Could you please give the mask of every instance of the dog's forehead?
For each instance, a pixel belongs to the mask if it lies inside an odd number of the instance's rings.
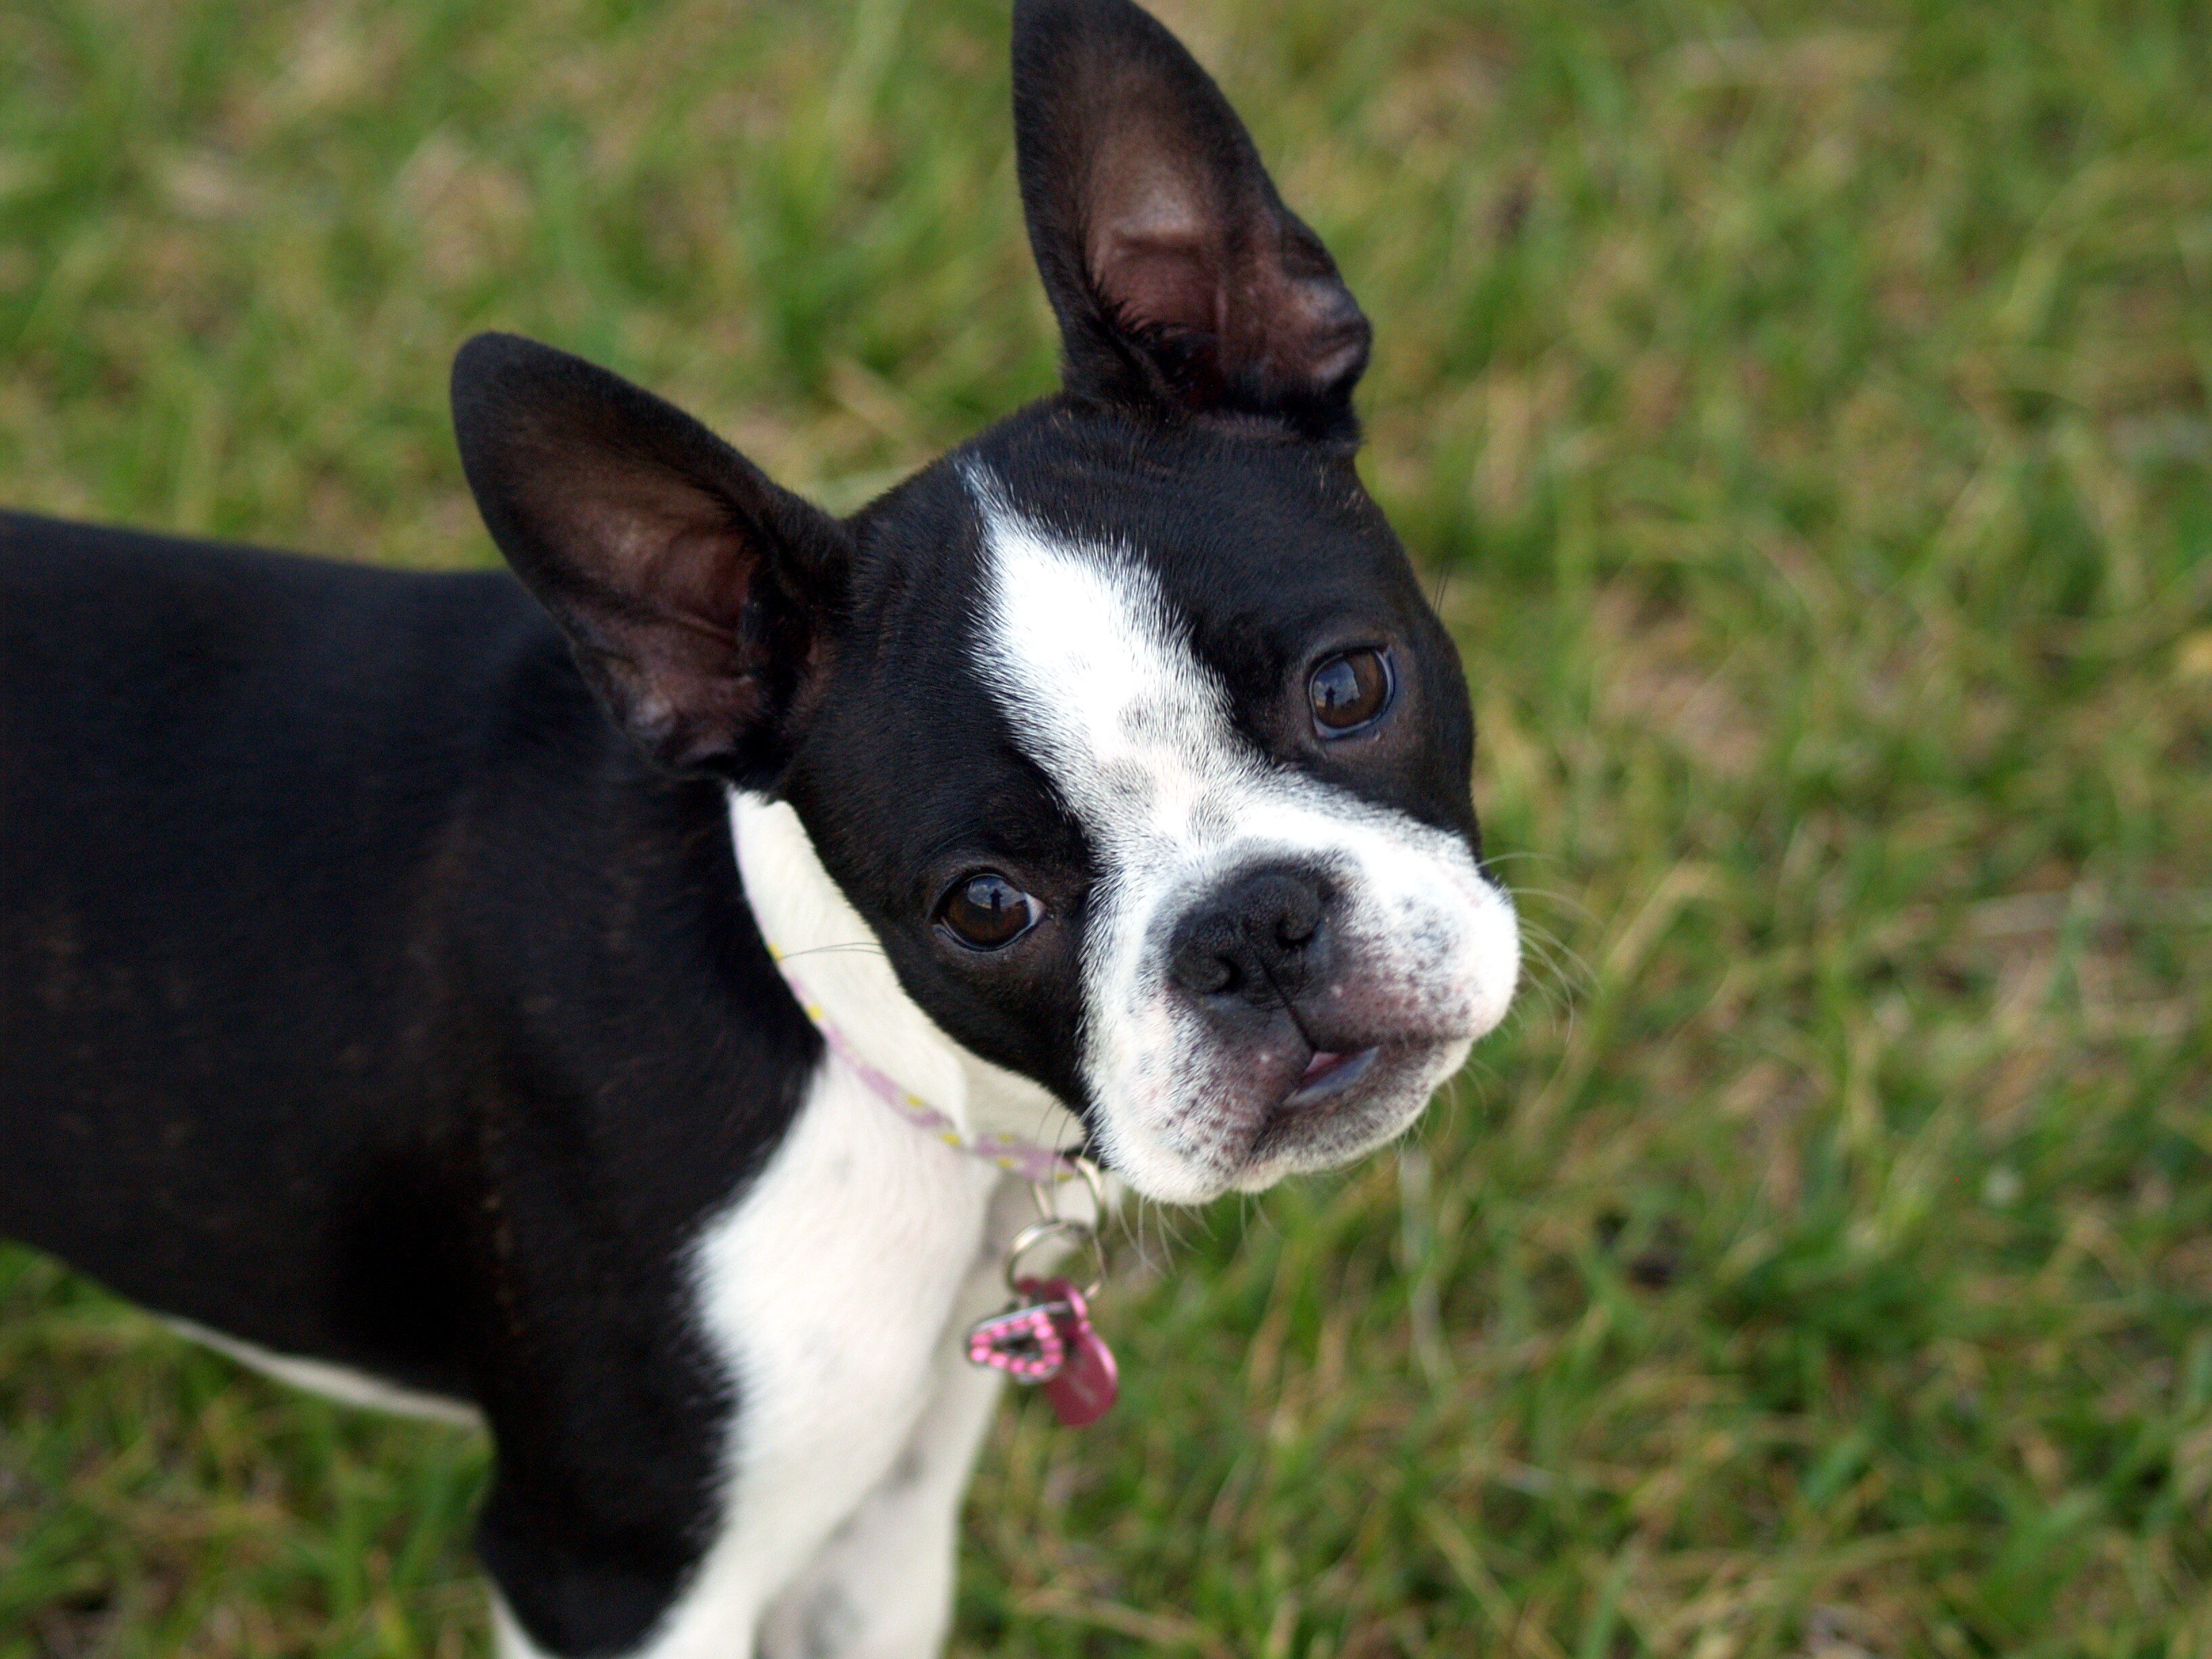
[[[1024,750],[1046,771],[1079,817],[1112,836],[1200,831],[1233,808],[1233,799],[1261,771],[1261,757],[1235,730],[1223,685],[1192,649],[1187,621],[1177,616],[1156,573],[1133,545],[1060,532],[1010,502],[998,480],[979,466],[965,474],[981,516],[981,611],[973,636],[977,665]]]

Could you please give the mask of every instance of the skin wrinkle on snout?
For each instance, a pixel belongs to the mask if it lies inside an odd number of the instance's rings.
[[[1466,841],[1275,761],[1236,734],[1226,694],[1184,639],[1154,574],[1130,550],[1061,538],[1009,503],[996,478],[971,465],[966,478],[982,516],[988,574],[977,656],[1018,743],[1045,772],[1098,848],[1103,873],[1091,896],[1084,949],[1084,1064],[1101,1152],[1140,1190],[1165,1201],[1202,1201],[1233,1187],[1255,1191],[1295,1170],[1338,1164],[1401,1133],[1505,1010],[1518,975],[1518,931],[1510,900],[1480,872]],[[1325,996],[1332,1016],[1382,1045],[1371,1073],[1308,1121],[1269,1121],[1309,1053],[1285,1000],[1283,1043],[1238,1044],[1167,976],[1166,945],[1178,920],[1239,873],[1279,860],[1322,872],[1340,896],[1328,915],[1339,969]]]

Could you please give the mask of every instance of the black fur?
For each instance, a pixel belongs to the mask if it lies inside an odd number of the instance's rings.
[[[283,1353],[319,1357],[482,1407],[500,1448],[483,1550],[526,1623],[560,1652],[617,1651],[664,1606],[696,1550],[728,1401],[682,1322],[678,1253],[777,1144],[820,1048],[765,956],[738,886],[720,787],[666,777],[647,763],[594,704],[552,625],[511,577],[408,575],[10,515],[0,518],[0,777],[10,779],[0,885],[0,1231],[48,1249],[134,1298]]]

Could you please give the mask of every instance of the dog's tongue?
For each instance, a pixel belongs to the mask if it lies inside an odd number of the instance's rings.
[[[1316,1051],[1310,1060],[1299,1080],[1301,1086],[1313,1083],[1335,1069],[1346,1057],[1345,1054],[1333,1051]]]
[[[1378,1050],[1371,1047],[1351,1051],[1319,1050],[1314,1054],[1283,1104],[1291,1110],[1302,1109],[1329,1098],[1358,1084],[1370,1068]]]

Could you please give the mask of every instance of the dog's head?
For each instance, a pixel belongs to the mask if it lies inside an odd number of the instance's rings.
[[[1356,477],[1351,392],[1367,357],[1369,326],[1317,238],[1282,204],[1234,112],[1172,37],[1126,0],[1023,0],[1015,19],[1015,107],[1023,198],[1039,267],[1062,330],[1066,388],[940,460],[848,521],[817,513],[670,406],[579,360],[506,336],[472,340],[455,365],[455,417],[469,477],[495,540],[563,627],[609,709],[660,762],[788,799],[834,878],[878,937],[907,994],[967,1048],[1042,1084],[1083,1114],[1102,1158],[1149,1196],[1188,1201],[1345,1161],[1401,1132],[1509,1004],[1519,964],[1512,906],[1483,871],[1469,793],[1472,717],[1456,656],[1397,540]]]

